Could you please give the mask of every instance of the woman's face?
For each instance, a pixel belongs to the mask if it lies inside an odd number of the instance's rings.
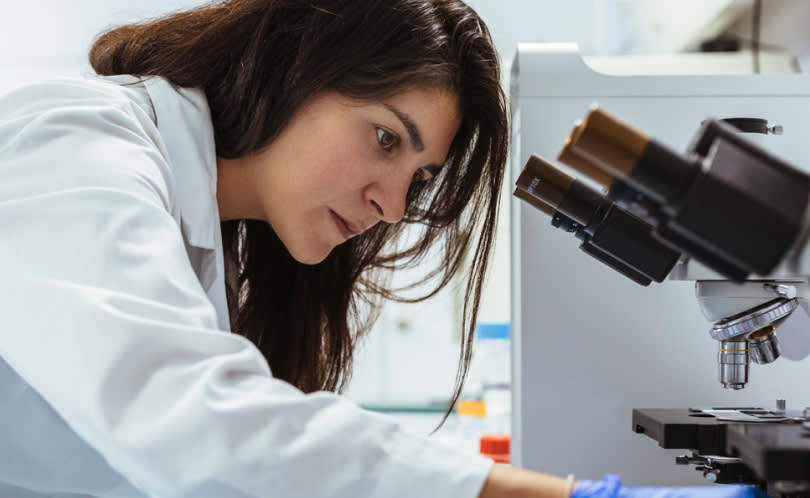
[[[334,247],[380,222],[395,223],[403,217],[407,192],[412,182],[431,180],[445,161],[451,143],[462,121],[457,96],[442,90],[427,88],[408,90],[379,102],[358,102],[333,92],[317,95],[299,110],[277,138],[254,159],[258,160],[255,179],[261,216],[267,220],[295,259],[302,263],[313,264],[322,261]]]

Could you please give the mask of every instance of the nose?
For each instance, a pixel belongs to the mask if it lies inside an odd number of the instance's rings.
[[[391,175],[391,177],[387,178],[382,181],[373,183],[367,186],[365,190],[365,202],[370,205],[372,210],[380,220],[389,223],[395,223],[400,221],[404,216],[406,205],[406,198],[411,182],[410,175],[405,181],[398,175]]]

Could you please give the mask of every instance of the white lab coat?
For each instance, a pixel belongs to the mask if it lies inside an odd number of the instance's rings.
[[[132,497],[476,497],[492,462],[406,431],[390,418],[364,411],[330,392],[306,395],[274,377],[259,351],[247,340],[228,331],[218,210],[215,198],[216,168],[212,126],[205,96],[198,90],[178,89],[159,77],[129,87],[119,84],[130,77],[54,81],[25,86],[0,98],[0,429],[0,497],[59,496]]]

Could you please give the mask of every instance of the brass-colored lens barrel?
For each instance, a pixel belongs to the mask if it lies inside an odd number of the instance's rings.
[[[594,181],[600,185],[608,188],[612,186],[615,181],[615,177],[609,173],[604,171],[588,159],[577,154],[571,147],[571,139],[569,138],[564,145],[558,156],[559,161],[569,166],[586,177]]]
[[[587,176],[598,183],[607,187],[611,186],[616,179],[622,179],[629,176],[650,140],[647,136],[595,106],[591,108],[584,120],[575,126],[559,155],[559,160]]]
[[[584,226],[588,225],[604,200],[604,195],[568,174],[556,166],[533,154],[525,166],[517,181],[517,189],[522,192],[517,196],[523,199],[530,197],[536,198],[538,202],[545,204],[558,213]]]
[[[553,217],[556,213],[555,209],[538,198],[523,190],[519,187],[516,187],[514,194],[517,197],[527,202],[537,209]]]
[[[556,209],[562,203],[575,179],[543,159],[533,153],[526,164],[517,181],[517,185],[521,188],[540,198],[544,202]]]
[[[516,181],[516,189],[514,194],[519,198],[528,202],[538,209],[550,215],[554,216],[575,179],[557,168],[533,153]]]
[[[779,342],[775,333],[776,327],[771,324],[753,333],[748,336],[749,346],[749,356],[754,363],[761,364],[769,364],[776,360],[781,354]]]

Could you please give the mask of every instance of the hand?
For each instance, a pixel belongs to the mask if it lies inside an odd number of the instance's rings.
[[[579,480],[576,485],[570,498],[618,498],[621,487],[621,482],[619,477],[615,475],[606,475],[603,480],[599,481],[585,480]]]
[[[681,487],[622,487],[618,476],[608,475],[601,481],[579,480],[570,498],[767,498],[767,495],[755,487],[742,485],[716,485]]]
[[[768,496],[757,487],[746,485],[716,484],[714,485],[682,487],[624,487],[619,491],[618,498],[768,498]]]

